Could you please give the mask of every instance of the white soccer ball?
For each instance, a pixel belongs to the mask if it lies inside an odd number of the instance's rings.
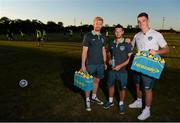
[[[20,80],[19,84],[21,88],[22,86],[22,88],[27,86],[28,85],[28,81],[24,79],[23,79],[21,80]]]

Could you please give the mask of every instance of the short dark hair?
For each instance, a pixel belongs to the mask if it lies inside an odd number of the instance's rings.
[[[118,23],[115,27],[115,29],[118,28],[122,28],[120,29],[124,30],[123,26],[119,24]]]
[[[137,18],[145,16],[143,17],[146,17],[148,19],[149,19],[148,14],[144,12],[143,12],[139,14]]]

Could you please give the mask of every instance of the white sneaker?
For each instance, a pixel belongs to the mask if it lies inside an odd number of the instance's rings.
[[[142,112],[137,118],[142,121],[142,120],[146,120],[149,116],[150,118],[150,110],[148,110],[144,109]]]
[[[129,108],[142,108],[142,101],[136,100],[131,104],[129,104]]]
[[[86,101],[86,111],[91,111],[90,102],[91,101]]]

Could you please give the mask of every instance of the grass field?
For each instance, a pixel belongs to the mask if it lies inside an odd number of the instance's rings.
[[[115,106],[110,109],[106,110],[101,106],[92,104],[92,112],[85,111],[83,92],[77,88],[73,86],[73,77],[74,71],[80,69],[81,55],[81,45],[80,40],[77,42],[71,42],[63,41],[55,42],[51,41],[45,43],[43,47],[38,48],[36,42],[24,41],[0,41],[0,84],[1,82],[0,91],[0,121],[137,121],[137,117],[140,112],[140,109],[129,109],[127,105],[134,100],[133,91],[131,87],[133,82],[130,80],[128,84],[131,89],[128,89],[125,101],[126,107],[126,115],[120,115],[118,111],[118,100],[116,92]],[[167,55],[164,56],[166,61],[166,66],[160,80],[157,81],[154,88],[154,92],[153,105],[151,109],[153,115],[146,121],[180,121],[180,108],[179,104],[180,100],[180,41],[180,35],[164,35],[170,46],[171,52]],[[100,88],[98,91],[98,97],[105,101],[107,97],[107,89],[106,78],[100,82]],[[21,79],[25,79],[29,82],[27,87],[23,88],[19,87],[19,82]]]

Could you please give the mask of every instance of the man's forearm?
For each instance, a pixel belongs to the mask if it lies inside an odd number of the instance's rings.
[[[102,51],[103,49],[103,57],[104,63],[106,63],[106,59],[107,59],[105,47],[103,47]]]
[[[82,61],[81,65],[84,66],[85,66],[86,58],[87,58],[87,54],[83,53],[82,54]]]
[[[166,47],[161,49],[157,51],[156,52],[161,55],[164,54],[166,54],[170,52],[170,50],[168,46],[166,46]]]
[[[122,67],[126,66],[129,62],[129,59],[126,60],[126,61],[118,65],[118,66]]]
[[[84,46],[83,48],[82,55],[82,61],[81,65],[84,66],[85,66],[87,57],[87,50]]]
[[[124,62],[118,65],[118,66],[122,67],[126,66],[129,62],[131,57],[131,55],[129,55],[127,60]]]

